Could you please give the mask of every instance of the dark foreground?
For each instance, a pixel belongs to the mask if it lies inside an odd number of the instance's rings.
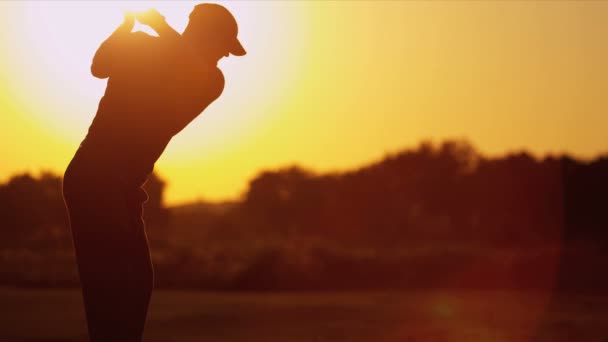
[[[145,337],[146,342],[163,341],[415,341],[608,341],[608,296],[597,295],[567,294],[554,295],[536,292],[484,291],[419,291],[395,293],[219,293],[168,291],[158,291],[154,294]],[[75,290],[27,290],[3,288],[0,292],[0,342],[25,341],[32,342],[85,341],[85,324],[80,293]]]

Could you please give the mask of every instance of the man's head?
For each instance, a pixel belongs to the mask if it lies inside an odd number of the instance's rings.
[[[235,19],[229,11],[223,6],[216,4],[206,4],[200,4],[195,6],[189,17],[189,22],[182,36],[196,47],[205,57],[216,62],[223,57],[227,57],[231,54],[238,56],[244,56],[246,52],[237,38],[238,30],[238,26]]]

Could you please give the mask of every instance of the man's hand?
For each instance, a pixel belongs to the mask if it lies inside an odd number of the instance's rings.
[[[182,36],[176,31],[165,21],[165,17],[159,13],[156,9],[149,9],[142,12],[135,13],[135,18],[142,24],[147,25],[153,29],[160,37],[172,39],[177,38]]]
[[[142,12],[135,13],[135,18],[142,24],[149,26],[155,30],[162,26],[165,22],[165,17],[160,14],[156,9],[149,9]]]
[[[124,13],[124,20],[119,27],[117,31],[124,32],[128,32],[132,31],[133,28],[135,23],[135,14],[132,12],[127,12],[129,11],[125,12]]]

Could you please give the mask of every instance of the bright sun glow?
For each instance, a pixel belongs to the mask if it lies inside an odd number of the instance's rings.
[[[381,158],[384,153],[412,147],[425,139],[467,138],[484,154],[494,155],[525,148],[537,155],[567,152],[588,158],[607,151],[606,134],[608,102],[604,89],[608,73],[608,24],[608,2],[444,1],[251,1],[222,1],[239,22],[239,38],[249,53],[244,57],[232,57],[219,61],[227,82],[223,95],[174,138],[156,165],[156,171],[169,182],[167,203],[187,202],[198,199],[220,200],[237,198],[260,170],[297,164],[320,172],[351,169]],[[124,11],[156,7],[179,32],[185,28],[190,10],[199,2],[164,1],[152,2],[136,1],[0,1],[0,103],[0,120],[4,142],[0,147],[0,181],[17,173],[45,169],[61,174],[87,131],[107,82],[93,77],[88,69],[96,49],[121,22]]]
[[[14,9],[22,13],[15,14],[14,28],[25,41],[21,44],[12,44],[19,49],[9,51],[11,62],[20,66],[13,69],[11,84],[21,89],[17,93],[24,97],[22,101],[32,115],[34,121],[75,144],[83,138],[96,110],[98,102],[104,92],[106,81],[92,77],[89,70],[93,55],[99,45],[122,22],[124,11],[139,11],[155,7],[165,16],[170,25],[181,32],[187,24],[189,13],[198,2],[151,2],[140,1],[118,2],[88,2],[80,3],[70,2],[32,2]],[[284,101],[286,86],[296,76],[297,68],[293,68],[293,61],[298,58],[296,49],[290,49],[290,40],[299,35],[295,26],[297,17],[282,6],[278,5],[272,6],[270,11],[260,3],[250,6],[240,2],[222,3],[235,15],[240,27],[239,38],[248,51],[247,58],[232,57],[222,60],[219,64],[225,75],[226,85],[223,95],[172,142],[168,159],[173,162],[199,155],[204,150],[206,155],[220,153],[223,148],[248,134],[253,134],[272,120],[272,108],[279,102]],[[270,45],[280,44],[286,48],[281,55],[266,53],[271,50]],[[135,29],[153,34],[153,30],[137,23]],[[37,97],[38,101],[31,101],[32,93]]]

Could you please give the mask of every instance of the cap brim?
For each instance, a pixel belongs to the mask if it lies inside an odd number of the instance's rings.
[[[230,50],[230,53],[235,56],[242,56],[246,55],[246,50],[245,50],[240,42],[236,37],[235,39]]]

